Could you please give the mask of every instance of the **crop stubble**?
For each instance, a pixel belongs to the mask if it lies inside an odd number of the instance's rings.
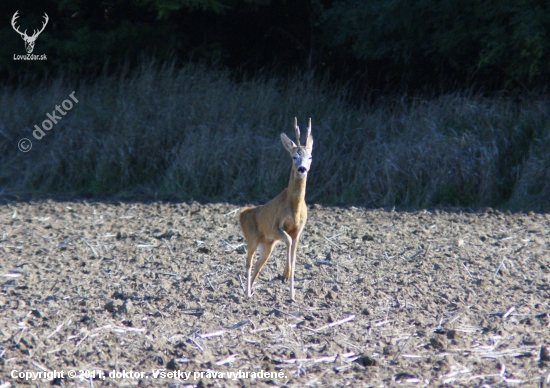
[[[320,385],[387,386],[399,384],[477,386],[481,384],[511,383],[538,384],[548,376],[550,263],[548,214],[504,213],[490,209],[476,212],[457,209],[408,211],[312,206],[297,258],[297,302],[288,302],[288,285],[279,281],[284,267],[284,247],[280,243],[259,277],[250,300],[243,295],[245,248],[236,219],[238,206],[229,204],[58,201],[49,200],[33,202],[5,202],[0,205],[0,329],[2,382],[25,384],[9,378],[9,370],[66,370],[70,369],[142,371],[149,375],[154,369],[232,372],[284,371],[285,379],[201,379],[185,381],[154,379],[96,379],[95,385],[128,386],[156,386],[194,384],[205,386],[289,386]]]

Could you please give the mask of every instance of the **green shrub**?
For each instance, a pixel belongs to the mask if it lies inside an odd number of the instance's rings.
[[[550,3],[533,0],[518,1],[507,0],[496,3],[479,0],[463,0],[448,2],[433,0],[412,1],[402,0],[342,0],[335,2],[323,15],[325,38],[335,49],[345,52],[349,48],[357,58],[370,62],[381,61],[389,70],[382,73],[395,82],[410,84],[418,80],[422,82],[430,81],[431,86],[438,80],[457,82],[462,85],[473,80],[479,84],[490,86],[489,80],[499,86],[525,89],[540,86],[541,82],[548,81],[550,73]]]

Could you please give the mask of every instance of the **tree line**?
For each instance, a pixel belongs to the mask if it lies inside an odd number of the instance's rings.
[[[34,0],[26,1],[4,0],[0,6],[3,21],[0,28],[0,76],[9,82],[21,82],[59,73],[94,74],[123,66],[133,66],[145,55],[184,64],[192,60],[220,64],[247,73],[269,68],[285,72],[303,69],[325,71],[338,79],[352,80],[366,91],[408,91],[426,88],[437,90],[480,88],[487,90],[531,91],[543,89],[550,77],[550,2],[539,0],[417,0],[132,0],[91,1],[69,0]],[[47,54],[45,61],[14,61],[14,54],[25,54],[24,42],[9,23],[17,10],[21,31],[39,29],[45,12],[49,17],[49,24],[37,40],[34,54]]]

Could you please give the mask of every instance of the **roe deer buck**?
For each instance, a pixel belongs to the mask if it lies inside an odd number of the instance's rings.
[[[283,146],[290,153],[293,162],[288,187],[272,200],[261,206],[244,208],[240,213],[239,222],[247,243],[247,257],[246,261],[247,277],[247,294],[250,298],[252,294],[252,286],[261,269],[269,257],[276,242],[282,240],[286,245],[286,262],[282,280],[290,280],[290,299],[295,300],[294,283],[294,275],[297,249],[300,237],[307,220],[307,207],[304,199],[305,195],[307,175],[311,165],[313,140],[311,133],[311,117],[309,121],[304,146],[300,146],[300,131],[295,117],[294,127],[296,135],[297,145],[283,133],[280,135]],[[260,257],[255,266],[253,276],[251,272],[252,262],[254,254],[258,246],[260,247]]]

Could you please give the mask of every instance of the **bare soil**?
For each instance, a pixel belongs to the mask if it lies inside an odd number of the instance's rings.
[[[290,302],[288,284],[280,281],[284,265],[284,245],[279,244],[256,282],[252,299],[244,297],[244,242],[238,227],[236,204],[167,203],[65,202],[49,201],[0,203],[0,386],[201,386],[389,386],[404,385],[457,386],[506,385],[545,386],[548,375],[550,264],[550,215],[542,214],[505,213],[488,209],[479,212],[455,210],[416,211],[310,206],[308,223],[298,253],[296,273],[296,302]],[[24,380],[20,372],[63,371],[65,378]],[[70,370],[87,370],[93,378],[67,378]],[[189,379],[155,375],[159,371],[191,374]],[[111,375],[115,371],[135,374]]]

